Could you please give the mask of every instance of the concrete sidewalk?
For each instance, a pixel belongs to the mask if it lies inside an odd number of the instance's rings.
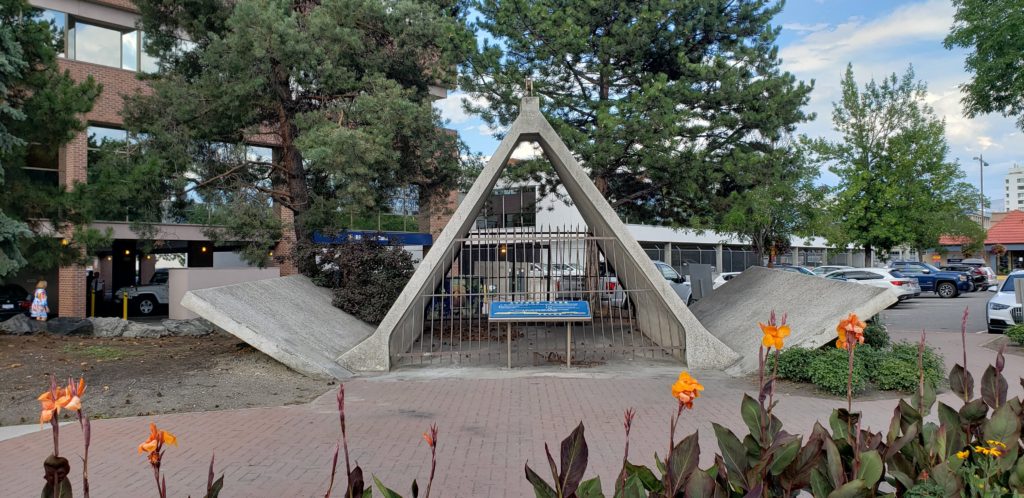
[[[635,372],[624,368],[607,375],[597,369],[568,372],[550,367],[543,376],[493,372],[485,377],[480,370],[446,369],[437,372],[413,371],[346,382],[350,453],[368,476],[375,475],[397,491],[407,494],[413,477],[423,486],[429,473],[430,455],[421,435],[433,421],[440,427],[435,495],[442,497],[533,497],[522,470],[527,461],[542,475],[548,474],[543,443],[556,445],[583,419],[591,455],[586,477],[600,474],[609,489],[623,457],[622,412],[632,406],[639,411],[631,440],[631,461],[652,465],[654,452],[664,455],[668,446],[668,421],[676,405],[669,392],[679,367],[648,364]],[[224,496],[324,496],[331,458],[339,433],[333,390],[308,405],[178,414],[94,421],[90,471],[92,496],[113,497],[154,496],[152,472],[136,447],[147,438],[150,420],[179,437],[180,447],[168,447],[163,461],[170,495],[203,494],[210,455],[216,453],[216,471],[226,473]],[[679,434],[700,430],[703,467],[717,450],[710,422],[714,421],[739,431],[745,429],[738,410],[742,392],[755,390],[749,379],[733,379],[721,374],[693,372],[706,386],[704,394],[682,418]],[[0,442],[0,496],[35,496],[43,484],[41,463],[51,449],[51,435],[44,431]],[[845,399],[782,395],[777,413],[791,432],[807,434],[816,421],[826,422],[833,408],[845,405]],[[871,428],[884,431],[896,402],[895,398],[854,403]],[[76,424],[62,429],[62,452],[73,463],[72,481],[77,492],[80,486],[81,433]],[[982,347],[993,336],[968,335],[969,367],[977,380],[996,353]],[[959,334],[933,334],[928,341],[946,355],[947,370],[960,355]],[[1024,358],[1007,355],[1006,370],[1011,396],[1021,394],[1017,378],[1024,375]],[[961,406],[949,392],[939,398],[955,407]],[[896,334],[896,339],[915,340],[914,334]]]

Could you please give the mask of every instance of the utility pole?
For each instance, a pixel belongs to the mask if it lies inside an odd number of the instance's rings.
[[[980,155],[972,158],[979,161],[979,171],[980,175],[979,179],[980,193],[980,202],[981,202],[979,214],[979,223],[984,229],[984,219],[985,199],[983,178],[984,174],[984,167],[989,166],[983,159],[983,154],[978,154]]]

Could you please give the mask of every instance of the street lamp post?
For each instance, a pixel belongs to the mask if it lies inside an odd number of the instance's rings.
[[[980,155],[972,158],[979,161],[979,171],[980,175],[979,177],[980,199],[979,223],[984,229],[984,219],[985,199],[983,178],[984,176],[984,167],[988,166],[988,163],[983,160],[983,154],[978,154]]]

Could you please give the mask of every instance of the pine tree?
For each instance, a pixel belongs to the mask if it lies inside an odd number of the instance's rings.
[[[770,22],[782,6],[766,0],[717,0],[702,2],[648,1],[567,2],[554,0],[485,0],[478,5],[481,16],[478,27],[492,38],[466,67],[460,85],[484,104],[467,106],[496,128],[508,125],[515,117],[528,79],[541,99],[542,112],[588,170],[596,185],[622,216],[639,221],[699,227],[715,226],[746,192],[759,189],[781,163],[775,159],[774,146],[792,132],[797,124],[808,118],[802,110],[812,88],[781,69],[775,42],[779,31]]]
[[[319,2],[272,0],[197,0],[185,8],[170,0],[138,0],[143,29],[149,37],[148,51],[162,60],[161,70],[150,81],[154,93],[134,98],[126,107],[126,127],[144,137],[145,154],[157,157],[165,175],[178,189],[174,199],[179,208],[197,200],[223,213],[246,213],[227,217],[228,233],[219,235],[255,242],[249,256],[266,255],[266,246],[275,238],[270,203],[294,211],[299,238],[315,230],[335,230],[344,226],[351,210],[387,210],[386,203],[395,190],[412,185],[420,187],[421,203],[456,183],[460,170],[458,138],[442,129],[439,114],[431,107],[431,86],[452,86],[454,67],[475,45],[464,20],[466,8],[460,1],[434,0],[326,0]],[[270,161],[255,161],[236,151],[242,143],[273,145],[275,154]]]
[[[57,67],[55,37],[50,24],[40,18],[25,0],[0,0],[0,185],[4,189],[0,199],[0,278],[11,275],[27,265],[37,270],[46,270],[58,264],[82,259],[82,246],[96,234],[80,228],[74,244],[64,245],[47,230],[48,226],[63,231],[73,224],[81,225],[89,216],[68,202],[69,196],[59,185],[33,182],[23,168],[28,164],[30,154],[36,153],[51,154],[85,128],[78,116],[90,110],[101,89],[91,78],[81,83],[75,83],[66,72],[62,73]]]

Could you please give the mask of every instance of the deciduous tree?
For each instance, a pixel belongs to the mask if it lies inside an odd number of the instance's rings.
[[[1024,4],[1019,0],[952,0],[957,10],[951,31],[944,41],[946,48],[960,47],[969,49],[965,64],[967,70],[973,74],[973,80],[961,86],[966,116],[971,117],[987,113],[999,113],[1005,116],[1016,116],[1018,127],[1024,130],[1024,39],[1021,35],[1024,30]]]
[[[975,211],[977,191],[964,181],[965,176],[958,163],[948,159],[949,147],[944,134],[945,124],[925,102],[926,84],[916,80],[912,66],[901,76],[893,74],[878,82],[873,79],[860,88],[855,80],[852,64],[848,66],[842,80],[842,98],[833,104],[833,124],[840,137],[836,140],[820,139],[808,141],[819,162],[826,164],[839,178],[831,207],[843,241],[862,245],[869,260],[873,250],[880,250],[885,256],[894,247],[905,245],[920,249],[936,247],[941,234],[967,233],[963,228]]]

